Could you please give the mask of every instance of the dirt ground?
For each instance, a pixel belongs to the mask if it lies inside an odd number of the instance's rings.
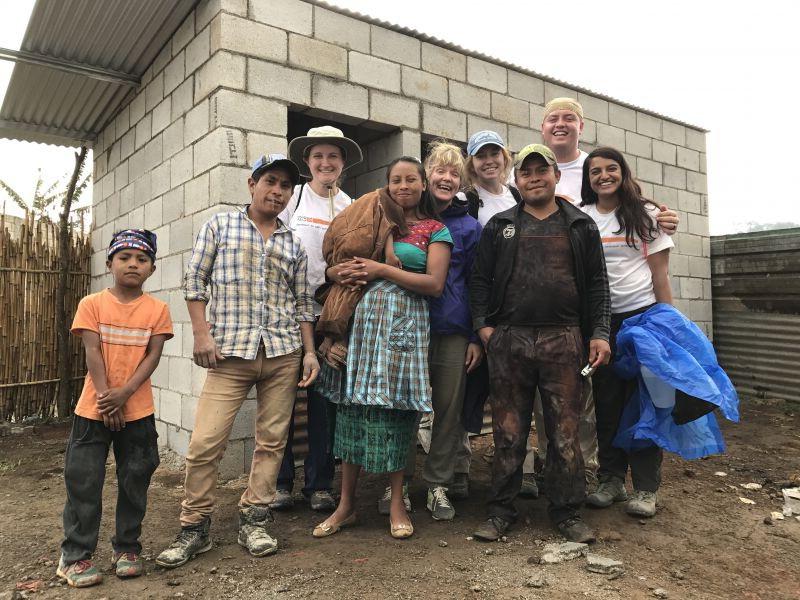
[[[410,540],[398,541],[389,538],[388,517],[378,516],[374,505],[386,482],[380,476],[365,477],[360,490],[359,525],[324,540],[312,539],[311,528],[322,519],[301,502],[290,512],[276,513],[275,528],[281,548],[277,555],[253,560],[236,543],[236,501],[245,484],[240,479],[222,485],[212,529],[215,548],[182,568],[165,572],[151,560],[175,535],[183,474],[163,462],[153,479],[143,538],[148,575],[124,582],[111,575],[109,562],[116,483],[110,458],[104,500],[106,508],[96,557],[107,576],[102,586],[75,591],[60,584],[54,574],[61,534],[61,514],[64,498],[62,468],[67,429],[66,424],[36,427],[32,434],[0,437],[0,598],[188,598],[319,599],[382,598],[602,599],[689,598],[800,599],[800,523],[793,517],[767,525],[765,517],[783,506],[779,488],[800,477],[800,407],[746,400],[740,425],[723,424],[728,454],[689,463],[669,454],[665,459],[660,511],[654,519],[642,522],[625,514],[620,504],[602,511],[584,509],[585,519],[601,533],[592,551],[624,562],[625,573],[616,579],[587,571],[583,557],[557,565],[537,564],[544,544],[560,540],[546,522],[546,499],[518,501],[523,517],[504,542],[483,544],[469,537],[483,517],[490,467],[483,457],[489,438],[475,438],[471,499],[456,503],[457,518],[451,523],[433,522],[424,507],[424,488],[419,481],[411,488],[416,533]],[[542,588],[530,587],[531,580],[543,575],[546,583]],[[747,482],[764,485],[759,491],[741,488]],[[18,585],[30,591],[14,592]],[[755,501],[746,505],[739,497]]]

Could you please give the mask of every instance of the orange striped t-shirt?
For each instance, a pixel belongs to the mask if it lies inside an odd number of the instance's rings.
[[[166,335],[168,339],[174,335],[168,305],[146,293],[130,303],[121,302],[107,289],[87,296],[80,301],[71,329],[72,334],[80,336],[83,330],[93,331],[100,336],[108,387],[120,387],[130,379],[145,356],[148,343],[152,335]],[[149,378],[130,396],[122,409],[126,422],[137,420],[153,414],[154,410],[151,384]],[[75,410],[76,415],[95,420],[103,420],[96,406],[96,391],[91,376],[87,373],[83,389]]]

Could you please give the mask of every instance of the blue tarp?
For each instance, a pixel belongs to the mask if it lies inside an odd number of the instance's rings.
[[[613,362],[616,372],[625,379],[638,378],[638,388],[624,410],[613,445],[629,451],[655,445],[689,460],[724,452],[725,446],[713,411],[682,425],[676,424],[671,408],[656,408],[640,373],[643,364],[660,379],[687,396],[708,402],[730,421],[739,422],[738,396],[730,380],[718,363],[712,344],[698,327],[671,305],[657,304],[645,312],[626,319],[623,323],[617,336],[617,353]]]

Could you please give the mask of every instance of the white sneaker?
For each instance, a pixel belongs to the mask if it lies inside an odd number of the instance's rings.
[[[632,496],[626,506],[626,512],[631,515],[643,517],[652,517],[656,514],[657,494],[653,492],[635,490]]]
[[[428,489],[427,494],[427,508],[431,513],[433,520],[452,520],[455,515],[455,511],[451,503],[446,494],[446,489],[442,486],[435,486]]]

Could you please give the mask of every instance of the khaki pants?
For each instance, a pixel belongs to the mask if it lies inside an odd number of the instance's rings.
[[[219,462],[224,453],[235,418],[250,389],[255,385],[257,392],[257,410],[255,426],[255,444],[248,485],[239,502],[239,506],[268,505],[274,497],[278,472],[283,456],[298,383],[301,349],[282,356],[266,358],[262,347],[254,361],[231,357],[221,361],[216,369],[210,369],[198,403],[194,430],[192,434],[186,459],[185,498],[182,504],[180,519],[182,526],[197,524],[213,514]]]

